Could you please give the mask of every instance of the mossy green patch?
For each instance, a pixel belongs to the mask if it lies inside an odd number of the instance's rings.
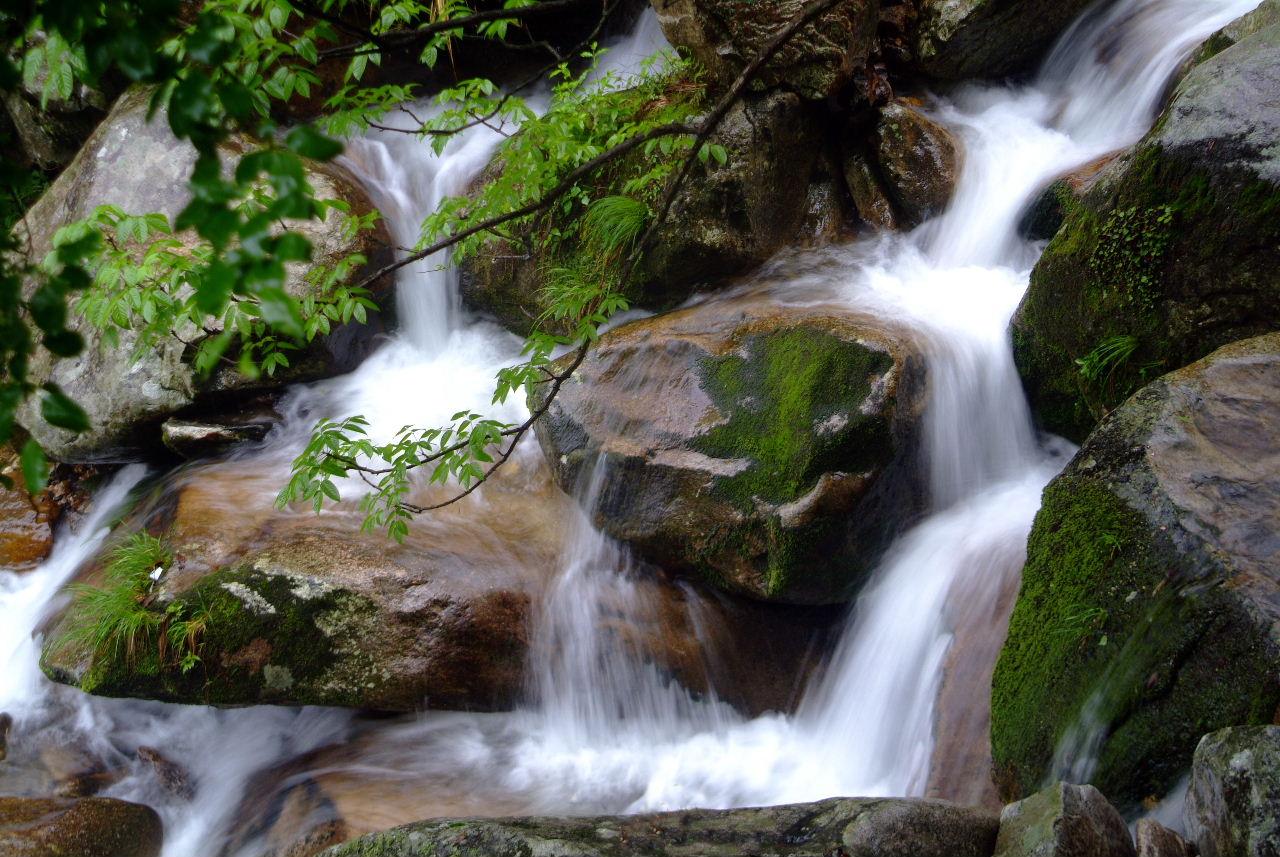
[[[1010,801],[1037,790],[1045,780],[1063,774],[1049,770],[1054,754],[1077,725],[1102,736],[1092,782],[1122,809],[1134,809],[1145,797],[1164,795],[1185,772],[1198,739],[1208,731],[1238,722],[1268,722],[1280,697],[1271,657],[1236,599],[1230,598],[1204,562],[1174,545],[1161,527],[1154,526],[1097,477],[1068,473],[1049,485],[1030,537],[1022,586],[992,682],[992,753],[1002,797]]]

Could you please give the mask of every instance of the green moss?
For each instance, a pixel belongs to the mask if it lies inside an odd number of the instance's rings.
[[[775,503],[792,502],[812,488],[820,474],[830,471],[856,472],[871,469],[891,455],[889,428],[884,420],[860,419],[848,406],[869,397],[871,380],[893,366],[889,355],[814,329],[794,329],[747,336],[739,345],[746,354],[706,358],[702,366],[703,386],[727,421],[714,427],[694,443],[695,450],[723,459],[745,458],[752,462],[744,472],[715,480],[714,491],[748,509],[759,500]]]
[[[1002,798],[1015,799],[1040,788],[1063,736],[1085,716],[1105,736],[1092,780],[1116,805],[1131,809],[1148,796],[1165,794],[1185,772],[1201,734],[1238,722],[1269,722],[1280,699],[1273,658],[1236,602],[1210,578],[1180,579],[1174,570],[1206,567],[1096,480],[1068,474],[1050,483],[1032,532],[1022,586],[992,683],[992,753]]]

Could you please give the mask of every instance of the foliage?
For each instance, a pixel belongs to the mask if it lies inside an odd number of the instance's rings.
[[[1129,207],[1111,212],[1102,228],[1102,237],[1089,264],[1091,269],[1102,281],[1124,289],[1125,304],[1147,311],[1153,310],[1159,295],[1158,285],[1159,271],[1171,239],[1174,214],[1172,207],[1167,205],[1151,208]]]
[[[196,610],[190,616],[182,604],[174,601],[164,609],[157,608],[153,591],[157,583],[173,562],[174,556],[165,541],[143,531],[131,535],[106,556],[105,585],[102,589],[78,583],[68,587],[75,597],[74,611],[77,621],[68,634],[68,641],[88,647],[97,656],[133,663],[146,651],[156,650],[161,664],[170,663],[185,673],[199,663],[199,643],[208,622],[207,612]]]
[[[1084,357],[1076,360],[1081,376],[1093,385],[1100,387],[1108,387],[1117,369],[1129,360],[1140,344],[1138,338],[1131,335],[1119,335],[1104,340]]]

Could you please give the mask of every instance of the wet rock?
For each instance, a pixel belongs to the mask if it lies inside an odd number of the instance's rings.
[[[261,857],[312,857],[327,848],[351,838],[350,828],[320,784],[314,778],[293,776],[286,782],[273,777],[251,785],[238,817],[249,821],[238,828],[220,853],[226,855],[252,853]],[[268,784],[272,787],[266,790],[254,787]]]
[[[1272,26],[1244,38],[1194,68],[1181,82],[1172,100],[1147,137],[1111,165],[1071,211],[1032,273],[1030,288],[1012,324],[1015,356],[1034,410],[1046,428],[1079,442],[1101,416],[1158,374],[1182,366],[1227,343],[1280,328],[1280,217],[1280,115],[1274,108],[1274,94],[1280,87],[1280,26]]]
[[[160,818],[150,807],[110,798],[88,798],[77,800],[0,797],[0,851],[9,857],[50,857],[156,857],[160,852],[163,834]]]
[[[943,210],[950,199],[955,185],[958,162],[957,148],[949,132],[907,102],[898,99],[882,108],[873,133],[873,146],[879,172],[905,223],[914,226]]]
[[[1029,541],[1022,586],[993,681],[993,751],[1002,797],[1016,798],[1035,788],[1056,756],[1060,769],[1082,770],[1122,808],[1168,792],[1183,775],[1201,734],[1237,723],[1271,723],[1280,699],[1280,540],[1280,434],[1280,335],[1272,334],[1230,345],[1145,387],[1098,426],[1066,469],[1046,489]]]
[[[53,88],[46,89],[48,70],[46,66],[14,88],[0,91],[0,112],[6,112],[12,121],[12,130],[17,142],[16,151],[10,153],[19,164],[45,171],[57,170],[68,164],[104,117],[120,90],[116,82],[108,79],[101,82],[102,89],[95,89],[77,81],[73,82],[68,93],[62,93]],[[36,33],[28,47],[35,47],[44,40],[43,33]]]
[[[268,434],[269,426],[260,424],[240,425],[230,425],[170,419],[161,425],[161,439],[165,446],[182,457],[192,459],[206,457],[222,453],[238,445],[262,440]]]
[[[721,86],[730,84],[778,30],[805,6],[797,0],[652,0],[666,39],[701,62]],[[789,89],[807,99],[820,100],[835,94],[856,72],[863,69],[874,47],[879,4],[871,0],[843,0],[802,30],[771,60],[753,84],[756,89]]]
[[[965,2],[950,0],[920,0],[915,44],[916,66],[927,74],[943,79],[962,79],[1005,75],[1029,68],[1038,62],[1057,37],[1089,4],[1090,0],[972,0]]]
[[[65,461],[120,461],[158,442],[158,423],[183,408],[241,397],[297,381],[319,378],[349,368],[369,349],[372,327],[347,324],[303,350],[289,353],[291,366],[254,380],[229,367],[203,379],[191,365],[187,345],[175,338],[160,340],[137,356],[135,335],[122,332],[118,347],[104,348],[101,333],[80,318],[72,323],[86,338],[86,347],[79,357],[59,360],[43,350],[33,359],[29,375],[33,383],[56,382],[87,410],[93,428],[77,436],[45,424],[30,401],[20,410],[19,419],[54,459]],[[100,204],[111,202],[132,215],[160,211],[174,217],[190,199],[187,184],[195,150],[172,137],[162,114],[147,122],[149,91],[135,90],[124,94],[73,162],[28,213],[25,221],[37,260],[49,250],[54,232],[65,224],[85,218]],[[325,220],[295,225],[313,243],[313,264],[331,263],[358,251],[376,260],[385,256],[386,236],[381,230],[351,238],[340,229],[344,215],[332,210]],[[333,164],[309,164],[306,177],[320,199],[345,199],[356,214],[370,210],[368,197],[348,172]],[[310,290],[304,276],[310,265],[292,264],[285,288],[298,297]],[[238,138],[224,145],[223,157],[233,157],[255,144]],[[186,341],[194,343],[206,333],[187,331]]]
[[[558,483],[567,490],[585,485],[597,469],[603,481],[592,510],[596,524],[665,569],[698,575],[709,583],[756,598],[804,604],[836,603],[852,597],[888,540],[919,509],[912,439],[920,402],[922,368],[907,333],[839,308],[781,308],[748,295],[708,303],[620,327],[608,333],[564,386],[535,430]]]
[[[146,746],[138,746],[137,757],[151,769],[160,785],[168,792],[184,800],[191,800],[196,794],[190,775],[186,769],[168,759],[157,749]]]
[[[533,448],[509,462],[501,477],[472,497],[415,522],[402,546],[378,533],[362,533],[354,504],[315,517],[308,512],[275,509],[273,496],[287,476],[258,457],[188,468],[153,509],[138,513],[154,533],[164,533],[176,559],[165,572],[151,607],[159,621],[168,604],[200,628],[192,646],[161,646],[149,636],[132,657],[121,651],[96,651],[67,633],[77,623],[75,606],[60,616],[47,634],[44,667],[53,677],[94,693],[213,704],[326,704],[404,712],[424,708],[482,710],[507,708],[526,688],[530,612],[562,561],[570,521],[581,513],[552,485],[541,456]],[[609,638],[695,692],[711,692],[748,712],[789,709],[814,662],[811,645],[840,619],[835,610],[776,609],[696,591],[650,574],[639,574],[628,598],[611,605],[600,619]],[[425,489],[414,502],[444,500],[447,489]],[[182,668],[187,653],[199,659]],[[82,582],[96,583],[92,570]]]
[[[822,137],[814,111],[789,92],[747,97],[731,110],[710,142],[726,147],[728,159],[724,166],[711,162],[705,175],[695,176],[678,195],[669,218],[657,231],[626,294],[634,306],[665,310],[684,301],[698,288],[716,284],[755,267],[809,232],[805,226],[816,184],[819,194],[836,195],[836,178],[821,159]],[[546,270],[558,260],[531,255],[505,241],[492,242],[461,265],[460,288],[466,303],[491,315],[510,330],[526,334],[547,307],[541,290],[546,284]]]
[[[1094,786],[1059,783],[1050,788],[1005,807],[1001,814],[994,857],[1128,857],[1134,857],[1135,851],[1128,829],[1117,811]]]
[[[1092,187],[1102,170],[1114,160],[1118,153],[1113,153],[1101,157],[1072,171],[1051,183],[1031,204],[1023,214],[1019,224],[1019,234],[1031,240],[1048,240],[1054,237],[1063,224],[1068,213]]]
[[[1255,726],[1227,728],[1205,736],[1196,747],[1184,814],[1188,835],[1196,844],[1202,857],[1227,857],[1231,855],[1280,855],[1280,726]]]
[[[1143,818],[1137,822],[1134,833],[1134,837],[1137,857],[1193,857],[1194,853],[1190,845],[1182,836],[1151,818]]]
[[[835,798],[816,803],[733,810],[694,810],[627,816],[602,816],[582,818],[443,819],[420,822],[360,838],[323,852],[328,857],[426,857],[450,857],[476,853],[496,857],[514,857],[533,853],[582,857],[672,857],[695,854],[701,857],[731,857],[744,854],[785,854],[791,857],[821,857],[842,852],[852,857],[906,857],[977,857],[990,854],[997,824],[995,815],[942,802],[906,799]]]
[[[1237,19],[1211,36],[1189,62],[1190,66],[1197,65],[1215,56],[1245,38],[1270,27],[1280,25],[1280,0],[1265,0],[1257,8]]]
[[[873,165],[870,154],[864,147],[858,146],[854,151],[846,154],[844,161],[844,176],[857,213],[861,221],[878,230],[895,230],[900,228],[899,216],[877,170]]]
[[[0,447],[0,471],[14,483],[12,488],[0,487],[0,569],[19,573],[33,570],[52,550],[54,526],[61,514],[61,509],[46,492],[34,498],[26,491],[17,452],[8,446]]]

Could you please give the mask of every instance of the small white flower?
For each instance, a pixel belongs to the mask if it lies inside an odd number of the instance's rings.
[[[158,581],[164,571],[163,566],[158,565],[150,572],[149,576],[152,581]]]

